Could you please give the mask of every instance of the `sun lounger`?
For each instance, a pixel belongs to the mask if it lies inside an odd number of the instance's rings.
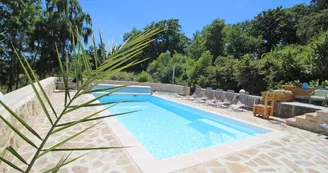
[[[241,108],[245,108],[247,107],[246,103],[248,99],[249,95],[249,93],[247,92],[242,92],[244,93],[240,93],[237,100],[237,103],[235,104],[230,105],[229,108],[230,109],[234,111],[240,111],[244,110]]]
[[[215,90],[213,99],[207,100],[206,101],[206,105],[212,105],[218,101],[222,99],[223,91],[222,89],[216,89],[216,92]]]
[[[186,96],[186,92],[188,88],[187,84],[186,86],[183,87],[183,91],[177,94],[177,97],[181,97]]]
[[[326,131],[322,133],[318,134],[321,135],[323,135],[327,133],[328,133],[328,124],[324,123],[320,124],[320,126],[324,128],[325,130],[326,128]]]
[[[232,90],[228,90],[225,94],[223,100],[221,101],[216,102],[214,105],[215,106],[222,107],[226,107],[230,105],[230,103],[231,105],[234,97],[234,91]]]
[[[193,99],[197,98],[201,91],[201,87],[199,86],[197,86],[193,94],[190,96],[184,97],[189,100],[195,100]]]
[[[196,98],[194,102],[203,103],[205,103],[205,101],[211,98],[212,94],[212,88],[211,87],[207,87],[205,91],[204,96],[200,98]]]

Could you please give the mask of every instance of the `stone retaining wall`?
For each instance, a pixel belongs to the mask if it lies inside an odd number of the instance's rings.
[[[126,85],[133,85],[148,86],[152,87],[154,91],[162,91],[166,92],[181,93],[183,91],[183,87],[185,86],[177,85],[168,84],[158,83],[146,83],[130,81],[119,81],[111,80],[107,80],[101,83],[105,84],[109,84]],[[188,95],[190,94],[190,88],[189,86],[185,94]]]
[[[5,104],[9,107],[16,113],[25,121],[29,124],[32,124],[34,120],[34,117],[39,115],[41,111],[41,107],[39,102],[30,84],[24,87],[4,95],[4,100]],[[7,146],[11,145],[16,149],[20,147],[23,141],[20,137],[13,133],[11,129],[0,119],[0,132],[1,136],[0,143],[0,154]],[[56,79],[55,77],[51,77],[40,81],[40,82],[48,96],[52,94],[55,88],[55,83]],[[0,113],[6,120],[10,122],[18,129],[23,131],[26,130],[22,125],[1,106],[0,107]],[[37,87],[38,91],[40,89]]]
[[[146,83],[131,81],[121,81],[111,80],[107,80],[103,82],[102,83],[102,84],[106,84],[125,85],[131,85],[148,86],[152,87],[154,90],[155,91],[160,91],[176,93],[180,93],[183,91],[183,87],[185,86],[168,84],[158,83],[152,83],[144,82]],[[248,108],[252,109],[254,104],[259,104],[260,102],[261,97],[260,96],[250,95],[248,99],[246,104],[248,107]],[[62,82],[57,82],[56,84],[56,88],[59,89],[64,89],[64,86]],[[185,95],[189,95],[191,94],[190,89],[190,87],[188,87],[187,92],[186,90]],[[199,96],[203,96],[205,92],[205,89],[202,88]],[[70,84],[71,88],[76,88],[74,84],[72,84],[74,83]],[[212,91],[212,96],[214,96],[214,94],[215,90]],[[235,97],[239,95],[238,93],[235,93]]]
[[[293,117],[307,113],[315,112],[319,110],[327,109],[327,108],[320,106],[298,102],[276,102],[275,106],[274,115],[278,117],[286,118],[290,118]]]

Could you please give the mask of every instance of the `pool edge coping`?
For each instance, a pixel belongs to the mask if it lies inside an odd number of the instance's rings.
[[[186,168],[204,163],[208,161],[223,157],[233,153],[242,151],[256,146],[282,137],[288,134],[277,130],[265,127],[226,115],[219,114],[215,112],[203,109],[204,108],[195,107],[195,108],[211,113],[215,115],[221,116],[245,123],[253,126],[258,127],[265,129],[270,130],[270,132],[263,134],[232,142],[195,151],[171,157],[167,159],[162,160],[158,160],[130,133],[115,117],[111,117],[103,119],[106,123],[107,127],[111,130],[116,137],[123,146],[132,146],[125,149],[135,163],[142,172],[147,173],[151,173],[155,172],[160,173],[164,173],[176,171],[181,170]],[[183,103],[177,101],[156,95],[152,95],[154,96],[188,106],[192,107],[193,106]],[[104,116],[112,113],[108,109],[100,114]],[[90,100],[96,98],[91,94],[87,94]],[[101,106],[99,107],[94,107],[99,110],[103,109],[105,107]],[[97,99],[95,102],[101,103]]]

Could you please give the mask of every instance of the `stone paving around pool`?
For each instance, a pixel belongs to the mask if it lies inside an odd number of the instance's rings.
[[[274,140],[249,149],[232,154],[222,158],[215,159],[206,163],[188,168],[177,172],[178,173],[218,173],[231,172],[235,173],[248,172],[260,172],[258,173],[267,172],[296,172],[300,173],[302,172],[315,173],[320,172],[324,173],[328,172],[328,140],[325,136],[318,137],[317,134],[292,127],[278,121],[261,119],[262,118],[254,117],[250,111],[242,112],[233,112],[220,108],[216,108],[202,104],[178,98],[171,95],[162,96],[163,97],[193,106],[198,107],[226,115],[252,123],[282,131],[289,134],[280,139]]]
[[[318,137],[317,134],[291,127],[282,122],[271,120],[266,120],[254,117],[250,111],[236,113],[220,108],[216,108],[193,102],[181,99],[171,95],[159,95],[162,97],[197,107],[233,117],[244,121],[282,131],[289,134],[281,138],[267,142],[252,148],[234,153],[224,157],[216,159],[178,171],[176,173],[194,173],[255,172],[306,172],[313,173],[320,172],[324,173],[328,172],[328,139],[324,136]],[[71,158],[87,153],[83,158],[64,167],[59,173],[136,173],[140,172],[139,168],[134,162],[125,149],[115,149],[103,151],[73,152]],[[97,126],[67,143],[61,147],[79,147],[114,146],[122,146],[117,138],[102,120]],[[65,152],[52,152],[39,159],[33,172],[41,172],[54,166]],[[48,147],[93,124],[94,123],[81,123],[74,127],[57,134],[49,140]],[[89,115],[97,110],[94,108],[84,108],[77,111],[72,112],[65,116],[63,120],[65,122],[71,121]],[[40,115],[35,120],[33,125],[42,136],[46,135],[49,125],[45,115]],[[54,93],[51,98],[57,112],[63,109],[64,93]],[[19,151],[24,153],[22,157],[31,159],[34,150],[27,145],[20,147]],[[87,101],[89,97],[83,96],[75,103],[81,103]],[[12,173],[14,171],[6,167],[0,171]],[[15,163],[20,163],[16,159]],[[34,139],[31,134],[31,139]]]
[[[88,154],[80,159],[62,168],[58,173],[136,173],[140,172],[139,169],[131,159],[124,149],[115,149],[111,150],[91,151],[83,151],[73,152],[70,158],[74,158],[84,154]],[[109,147],[107,146],[116,147],[121,146],[114,134],[110,131],[104,121],[100,120],[99,124],[65,144],[61,146],[62,148],[77,147]],[[64,154],[69,152],[50,152],[39,159],[36,163],[35,168],[32,172],[36,173],[45,171],[55,166]],[[52,146],[55,144],[96,123],[97,122],[85,122],[87,123],[82,123],[55,134],[50,139],[46,147],[47,148]],[[69,113],[63,117],[63,123],[80,119],[97,111],[95,108],[86,107]],[[33,126],[42,138],[45,136],[50,127],[50,124],[44,113],[35,118]],[[50,98],[54,106],[57,113],[62,111],[64,107],[64,93],[54,93]],[[28,145],[22,145],[18,151],[23,153],[23,157],[29,161],[32,157],[35,151],[36,150]],[[89,97],[87,95],[83,95],[72,104],[74,105],[88,101]],[[7,168],[3,169],[0,169],[0,172],[11,173],[15,173],[16,171]],[[31,139],[35,139],[35,143],[39,144],[32,134],[27,136]],[[13,163],[22,163],[17,160]],[[26,166],[22,164],[21,167],[23,168]]]

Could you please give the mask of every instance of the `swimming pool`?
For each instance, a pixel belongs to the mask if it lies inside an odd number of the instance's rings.
[[[141,95],[115,94],[103,98],[98,101],[103,102],[128,100],[139,101],[141,102],[136,102],[122,103],[109,109],[110,112],[114,113],[118,113],[136,110],[140,110],[140,111],[133,113],[115,117],[157,160],[162,160],[187,153],[211,147],[234,142],[254,136],[271,132],[268,130],[215,114],[165,99],[150,95]],[[94,94],[94,96],[98,96],[98,94]]]
[[[91,90],[105,89],[108,88],[113,88],[115,89],[110,89],[102,91],[104,92],[111,92],[115,91],[116,94],[132,94],[136,93],[140,95],[143,94],[147,95],[151,95],[153,91],[151,87],[147,86],[137,86],[133,85],[124,87],[120,89],[114,87],[122,86],[121,85],[105,84],[100,84],[96,86]]]

